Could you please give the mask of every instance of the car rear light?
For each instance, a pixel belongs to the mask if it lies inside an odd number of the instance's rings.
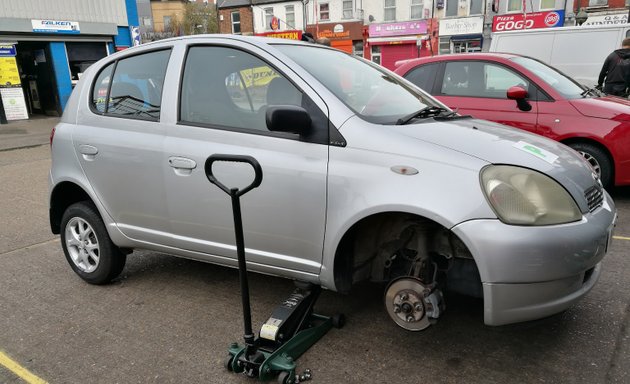
[[[51,147],[53,142],[55,131],[55,129],[57,128],[53,127],[50,135],[50,145]]]

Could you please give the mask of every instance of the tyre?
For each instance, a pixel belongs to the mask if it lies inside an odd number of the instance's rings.
[[[576,143],[568,145],[581,154],[591,165],[597,174],[598,174],[605,189],[613,186],[613,168],[611,160],[605,151],[594,145],[586,143]]]
[[[76,203],[68,207],[62,216],[61,227],[61,240],[64,253],[67,260],[74,272],[87,282],[91,284],[106,284],[121,273],[126,261],[126,255],[120,251],[118,247],[114,245],[109,236],[102,219],[93,203],[84,201]]]

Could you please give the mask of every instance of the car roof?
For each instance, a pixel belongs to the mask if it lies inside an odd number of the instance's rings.
[[[398,70],[405,72],[416,65],[434,62],[438,62],[460,60],[481,60],[502,61],[509,60],[516,57],[527,57],[522,55],[510,53],[460,53],[458,54],[447,54],[403,60],[396,63],[396,72],[399,73]],[[405,70],[402,70],[404,66]]]

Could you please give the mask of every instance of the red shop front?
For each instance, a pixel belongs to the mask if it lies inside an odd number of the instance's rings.
[[[391,70],[396,68],[395,63],[399,61],[430,55],[430,45],[425,44],[428,38],[427,31],[427,24],[426,20],[393,23],[371,24],[369,27],[369,35],[368,42],[372,61],[385,67]]]
[[[376,42],[370,42],[372,59],[375,62],[391,70],[395,70],[395,64],[397,61],[420,57],[419,56],[419,49],[422,49],[417,44],[415,39],[412,41],[406,41]]]

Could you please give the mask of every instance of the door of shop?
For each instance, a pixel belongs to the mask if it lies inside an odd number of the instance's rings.
[[[27,103],[29,114],[42,114],[56,116],[60,115],[61,109],[56,93],[56,86],[52,62],[47,42],[31,42],[23,41],[16,45],[17,54],[16,56],[19,73],[20,73],[22,86]]]

